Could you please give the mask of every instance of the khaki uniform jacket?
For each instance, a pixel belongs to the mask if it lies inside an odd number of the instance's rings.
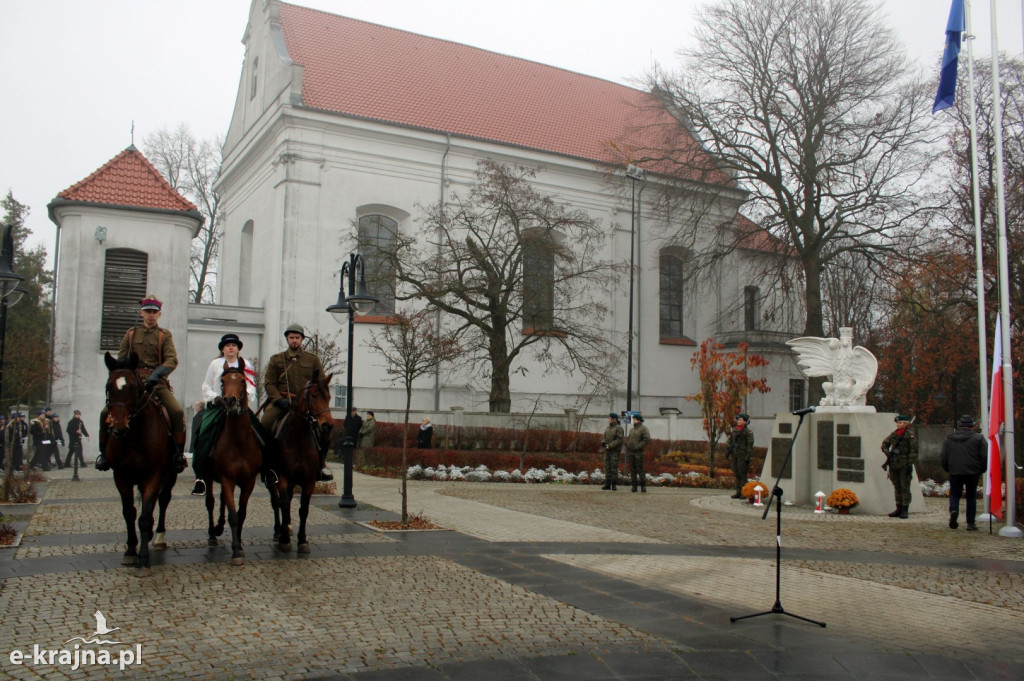
[[[730,439],[728,447],[732,459],[740,461],[749,461],[753,452],[754,442],[754,436],[748,425],[742,429],[734,431]]]
[[[169,330],[162,329],[158,326],[150,329],[143,326],[136,326],[124,334],[118,353],[118,359],[126,359],[132,351],[138,355],[140,369],[152,370],[159,366],[165,367],[170,374],[178,365],[178,360],[172,334]]]
[[[918,459],[918,443],[909,426],[904,436],[900,439],[899,431],[895,430],[883,440],[881,447],[883,453],[888,452],[892,446],[897,446],[899,451],[893,453],[890,463],[890,468],[907,468],[916,464]]]
[[[272,402],[283,397],[294,397],[312,378],[314,374],[318,372],[323,376],[323,369],[319,358],[315,354],[307,352],[301,349],[293,351],[289,348],[283,352],[273,355],[270,360],[264,377],[264,387],[268,397]]]
[[[606,427],[601,443],[608,451],[613,451],[618,452],[621,448],[623,443],[624,433],[623,427],[620,424],[616,423]]]
[[[634,454],[643,454],[646,448],[651,443],[651,437],[648,429],[643,423],[633,427],[630,431],[626,441],[626,448],[629,453]]]

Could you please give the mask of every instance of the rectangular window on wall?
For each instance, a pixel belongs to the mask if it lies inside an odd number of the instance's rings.
[[[148,263],[148,253],[130,249],[107,249],[105,257],[101,325],[100,350],[117,351],[126,331],[140,322],[139,315],[139,301],[147,295]]]
[[[554,329],[554,276],[555,256],[549,242],[543,238],[527,238],[523,245],[523,328],[538,331],[550,331]]]
[[[380,316],[394,314],[395,310],[395,271],[387,254],[394,252],[398,226],[398,222],[383,215],[373,214],[360,217],[358,223],[358,246],[364,262],[367,288],[370,293],[379,299],[371,314]]]
[[[759,287],[753,286],[747,286],[744,290],[744,331],[753,331],[758,329],[759,312],[758,308],[759,300]]]
[[[661,338],[677,339],[683,337],[683,304],[684,300],[683,285],[684,276],[683,267],[683,259],[676,254],[662,252],[660,256],[659,271],[659,322]]]
[[[790,412],[799,410],[805,408],[805,388],[806,384],[803,379],[790,379],[789,383],[790,393]]]
[[[335,385],[334,387],[334,398],[332,407],[335,409],[339,409],[347,412],[347,386]]]

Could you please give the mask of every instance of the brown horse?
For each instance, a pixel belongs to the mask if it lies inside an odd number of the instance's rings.
[[[306,535],[306,525],[310,501],[319,471],[318,447],[328,439],[334,422],[330,412],[330,375],[323,378],[316,371],[310,381],[299,392],[281,423],[276,441],[279,454],[272,466],[278,476],[277,485],[268,485],[275,517],[274,536],[280,550],[286,552],[291,551],[291,502],[296,486],[301,490],[299,513],[300,524],[297,539],[297,553],[309,553],[310,549]]]
[[[218,546],[217,537],[223,533],[225,521],[225,508],[231,530],[232,565],[244,565],[245,552],[242,548],[241,535],[247,512],[247,505],[262,464],[262,446],[254,431],[248,405],[247,385],[244,360],[239,358],[239,367],[229,367],[225,364],[221,379],[221,395],[218,399],[219,405],[224,411],[224,426],[211,450],[212,470],[204,478],[206,485],[206,502],[209,524],[209,546]],[[219,482],[221,489],[221,501],[219,521],[215,528],[213,520],[214,499],[212,481]],[[239,497],[237,511],[235,503],[235,486],[239,487]]]
[[[109,427],[111,436],[106,446],[106,457],[113,471],[114,480],[121,498],[123,515],[127,526],[127,548],[122,560],[122,565],[138,565],[137,575],[141,576],[150,574],[149,542],[154,539],[153,526],[154,507],[159,503],[159,515],[154,544],[155,551],[167,549],[164,537],[166,512],[177,476],[174,460],[174,445],[169,436],[169,425],[153,393],[146,391],[137,370],[139,358],[134,352],[125,360],[115,359],[108,351],[104,358],[109,372],[106,388]],[[134,489],[139,491],[141,511],[136,513]],[[138,536],[135,527],[136,515],[138,519]]]

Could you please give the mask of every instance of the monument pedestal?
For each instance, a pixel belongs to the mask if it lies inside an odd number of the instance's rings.
[[[873,407],[862,406],[818,407],[815,412],[807,415],[793,448],[793,454],[786,471],[781,470],[800,417],[789,414],[777,414],[761,478],[767,485],[779,478],[779,485],[784,491],[784,499],[811,506],[815,504],[814,494],[820,490],[827,495],[840,486],[852,490],[859,499],[858,513],[884,515],[895,509],[894,492],[887,473],[880,468],[885,459],[880,443],[895,429],[894,413],[875,413]],[[924,511],[924,500],[915,470],[911,487],[912,500],[910,513]]]

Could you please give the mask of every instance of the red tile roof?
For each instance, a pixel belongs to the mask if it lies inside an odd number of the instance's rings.
[[[708,161],[695,142],[648,93],[605,80],[485,50],[284,3],[279,12],[287,50],[292,61],[303,66],[302,97],[306,107],[550,152],[615,165],[637,162],[647,154],[640,150],[664,149],[666,144],[677,150],[676,157],[696,154]],[[642,164],[655,171],[654,164]],[[721,174],[715,181],[726,182]]]
[[[57,198],[69,201],[151,209],[199,213],[196,207],[175,190],[152,164],[134,146],[130,146],[84,179],[59,193]]]

